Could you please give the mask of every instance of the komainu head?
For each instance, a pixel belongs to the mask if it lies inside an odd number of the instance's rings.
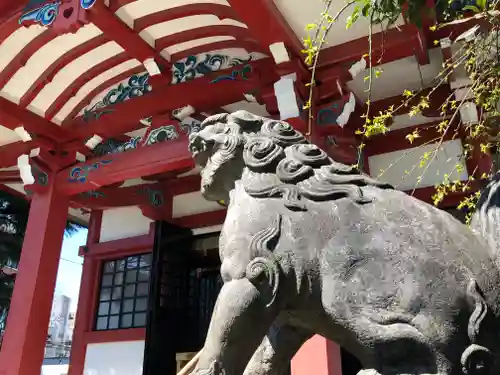
[[[349,197],[360,203],[368,202],[363,196],[360,186],[370,185],[386,188],[390,186],[377,182],[359,173],[356,168],[335,162],[321,149],[307,141],[305,137],[286,122],[274,120],[254,115],[246,111],[239,111],[231,114],[222,114],[209,117],[201,124],[201,130],[190,136],[189,149],[193,154],[196,163],[201,169],[202,185],[201,190],[204,197],[209,200],[229,200],[229,191],[234,188],[235,181],[243,178],[246,192],[255,197],[261,198],[282,197],[289,201],[296,201],[304,197],[311,200],[321,201]]]

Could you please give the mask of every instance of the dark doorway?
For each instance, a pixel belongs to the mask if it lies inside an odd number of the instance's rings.
[[[203,345],[216,299],[223,284],[219,275],[220,262],[218,254],[218,235],[194,236],[190,230],[159,221],[156,226],[156,233],[151,274],[150,296],[143,371],[143,375],[175,375],[177,371],[177,353],[189,353],[198,352]]]
[[[341,348],[341,357],[342,375],[356,375],[363,368],[360,361],[353,355],[349,352]]]

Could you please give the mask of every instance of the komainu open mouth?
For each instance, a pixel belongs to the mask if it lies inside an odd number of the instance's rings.
[[[189,147],[188,145],[189,150],[192,154],[196,164],[203,168],[205,167],[207,163],[210,156],[210,152],[211,148],[210,142],[208,142],[203,138],[197,134],[190,135],[189,143]]]

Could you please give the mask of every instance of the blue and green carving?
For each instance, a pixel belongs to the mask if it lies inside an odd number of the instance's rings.
[[[108,165],[108,164],[112,163],[112,160],[100,160],[88,165],[78,166],[71,169],[68,180],[69,182],[82,183],[87,182],[88,177],[90,173],[98,169],[102,166]]]
[[[190,56],[179,62],[174,63],[172,68],[173,84],[177,84],[191,80],[197,77],[203,76],[220,70],[248,63],[253,58],[250,56],[246,59],[236,58],[225,55],[217,54],[206,54],[203,58],[199,56]]]
[[[43,26],[50,26],[54,22],[58,15],[61,1],[50,2],[50,3],[45,0],[30,0],[19,19],[19,24],[22,24],[27,21],[32,21],[39,24]],[[91,8],[95,4],[97,0],[80,0],[80,8],[87,10]]]
[[[84,122],[88,122],[96,120],[103,115],[109,113],[113,112],[114,109],[108,107],[118,103],[122,103],[126,100],[144,95],[152,91],[152,87],[149,83],[149,73],[143,73],[145,74],[131,76],[126,83],[121,83],[116,87],[109,90],[102,100],[94,104],[92,107],[84,109],[83,118]]]
[[[338,101],[327,107],[322,109],[319,111],[317,116],[319,125],[330,125],[335,124],[337,119],[340,115],[342,113],[343,107],[340,106],[340,101],[339,103]]]
[[[81,196],[91,198],[97,199],[105,196],[105,194],[103,192],[95,190],[91,190],[86,192],[80,193]]]
[[[35,0],[30,2],[25,8],[23,13],[20,17],[18,23],[22,24],[27,21],[32,21],[37,23],[43,26],[48,26],[52,24],[55,20],[58,14],[60,3],[60,1],[50,3],[46,3],[46,1],[39,1]]]
[[[138,147],[142,139],[139,135],[138,137],[133,137],[128,140],[124,142],[116,140],[111,138],[106,140],[98,145],[94,148],[93,153],[96,156],[101,157],[105,155],[125,152],[134,149]]]
[[[84,9],[89,9],[94,5],[97,0],[80,0],[80,6]]]
[[[148,146],[154,144],[171,140],[176,139],[179,137],[176,127],[172,125],[168,125],[166,126],[162,126],[152,130],[149,134],[143,146]]]
[[[217,83],[223,81],[231,80],[232,81],[239,80],[243,80],[245,81],[249,79],[249,75],[251,74],[252,70],[252,66],[248,64],[246,64],[240,69],[235,69],[228,75],[223,75],[216,78],[210,82],[212,84]]]
[[[139,194],[144,194],[147,196],[149,204],[154,208],[162,207],[165,201],[163,194],[160,190],[155,190],[148,187],[141,187],[139,190]]]

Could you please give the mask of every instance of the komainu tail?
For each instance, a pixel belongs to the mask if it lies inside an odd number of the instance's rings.
[[[471,227],[474,232],[485,240],[489,247],[492,257],[500,270],[500,173],[497,173],[492,180],[481,193],[481,196],[476,206],[476,210],[472,217],[471,223]]]

